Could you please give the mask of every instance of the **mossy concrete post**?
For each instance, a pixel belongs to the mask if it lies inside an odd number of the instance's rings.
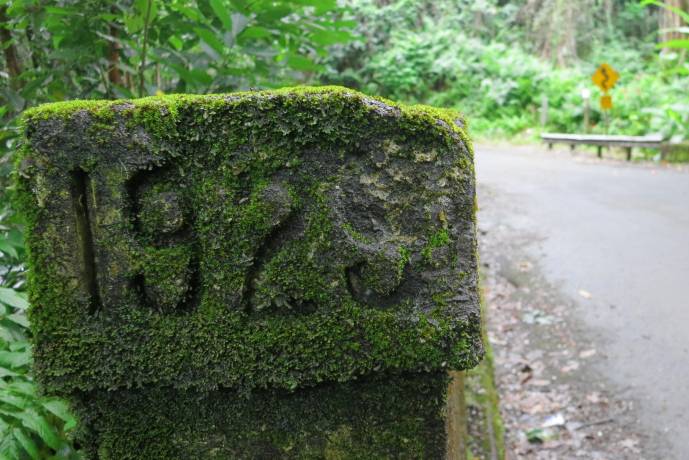
[[[482,352],[478,303],[473,156],[461,119],[456,113],[421,107],[405,107],[340,88],[293,89],[206,96],[165,96],[129,101],[77,101],[43,106],[25,113],[26,140],[18,160],[18,201],[27,219],[30,254],[31,323],[35,336],[35,376],[45,392],[69,398],[80,419],[79,439],[89,457],[98,459],[371,458],[442,458],[462,446],[447,433],[456,423],[448,420],[449,371],[474,367]]]

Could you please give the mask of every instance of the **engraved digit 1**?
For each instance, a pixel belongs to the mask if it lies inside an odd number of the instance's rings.
[[[100,296],[98,282],[96,272],[96,268],[91,220],[88,201],[88,194],[91,184],[91,180],[86,172],[80,168],[71,172],[72,184],[72,198],[76,219],[76,226],[77,240],[79,251],[81,258],[81,281],[89,297],[89,313],[94,314],[102,308],[102,302]]]

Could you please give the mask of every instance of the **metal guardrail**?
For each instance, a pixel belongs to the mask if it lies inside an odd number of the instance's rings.
[[[640,136],[605,135],[572,134],[550,133],[543,133],[540,138],[548,144],[548,148],[552,148],[554,144],[559,143],[569,144],[573,151],[575,145],[592,145],[597,146],[597,153],[599,158],[602,158],[602,147],[620,147],[626,149],[627,157],[627,161],[631,160],[632,148],[636,147],[641,148],[661,148],[663,144],[663,136],[659,134]]]

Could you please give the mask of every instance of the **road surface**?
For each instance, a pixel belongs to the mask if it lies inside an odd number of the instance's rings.
[[[476,168],[479,187],[479,223],[508,226],[525,241],[525,247],[536,260],[548,282],[559,286],[561,292],[576,303],[575,314],[590,331],[594,346],[606,360],[599,366],[600,375],[627,391],[627,396],[638,402],[636,410],[643,426],[660,438],[654,444],[666,446],[667,451],[643,451],[643,458],[689,459],[689,172],[676,168],[597,160],[588,155],[546,152],[539,147],[485,146],[477,145],[476,150]]]

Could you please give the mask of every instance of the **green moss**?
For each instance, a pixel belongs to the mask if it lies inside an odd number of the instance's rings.
[[[63,119],[68,119],[76,113],[83,111],[91,114],[103,121],[110,120],[114,120],[114,114],[111,107],[119,102],[117,101],[79,100],[68,101],[46,104],[30,108],[23,113],[23,118],[26,123],[30,123],[42,120]]]
[[[424,107],[406,107],[341,88],[326,87],[202,96],[168,96],[129,101],[79,101],[38,107],[24,114],[27,138],[18,158],[17,200],[26,215],[30,256],[31,323],[36,337],[34,373],[47,391],[75,399],[94,394],[104,405],[106,389],[133,401],[153,394],[214,400],[210,393],[229,391],[245,397],[259,391],[303,390],[329,382],[349,382],[378,373],[407,373],[469,368],[481,358],[475,271],[473,170],[456,166],[473,158],[457,114]],[[372,439],[357,437],[357,429],[333,422],[327,429],[329,444],[317,449],[335,458],[342,449],[363,440],[391,447],[402,439],[383,430]],[[98,409],[83,401],[95,437],[117,430],[94,416]],[[304,440],[277,442],[284,451],[292,442],[306,450]],[[109,406],[104,417],[114,422],[119,411]],[[135,436],[156,436],[159,424]]]
[[[97,392],[80,397],[76,407],[82,418],[95,429],[83,434],[88,446],[98,446],[97,458],[104,460],[149,459],[163,460],[184,459],[210,460],[271,458],[290,459],[439,459],[445,456],[445,439],[444,402],[448,379],[444,372],[364,379],[352,382],[327,384],[298,392],[260,391],[245,398],[227,390],[204,393],[156,389],[137,391]],[[86,453],[96,458],[92,447]]]
[[[469,436],[467,444],[467,458],[488,458],[505,459],[504,426],[500,412],[499,394],[495,383],[494,370],[494,358],[492,348],[485,328],[486,318],[485,304],[482,300],[482,333],[486,351],[484,360],[476,367],[466,372],[466,402],[475,416],[468,420],[468,430]]]
[[[272,308],[294,310],[310,310],[318,305],[323,306],[332,305],[333,298],[329,294],[327,279],[323,272],[341,268],[324,266],[316,258],[316,254],[328,252],[330,242],[327,237],[331,231],[331,224],[321,196],[317,191],[312,191],[315,209],[305,223],[306,227],[303,237],[287,241],[280,247],[258,275],[255,282],[254,305],[257,310]]]
[[[399,246],[399,253],[400,257],[397,266],[397,273],[399,277],[401,277],[407,265],[410,263],[412,254],[408,248],[404,246]]]
[[[358,241],[369,245],[372,241],[364,235],[353,228],[351,224],[347,222],[341,227],[345,232],[354,239]]]
[[[445,228],[441,228],[431,235],[421,253],[424,259],[427,263],[432,264],[434,260],[433,251],[441,247],[449,245],[451,242],[450,236],[448,230]]]
[[[162,312],[174,312],[177,306],[187,300],[190,294],[190,279],[193,275],[191,268],[191,260],[193,256],[193,247],[188,245],[166,248],[159,248],[147,247],[142,258],[142,274],[146,283],[146,293],[148,300]]]
[[[186,107],[192,104],[202,104],[207,108],[199,119],[206,120],[212,118],[214,111],[223,107],[225,101],[229,98],[236,100],[259,98],[268,106],[272,98],[281,96],[299,100],[313,96],[319,97],[325,95],[333,99],[333,103],[343,106],[352,100],[361,102],[363,98],[373,101],[377,101],[389,107],[400,111],[402,127],[406,129],[419,130],[431,127],[444,136],[456,135],[471,148],[471,144],[466,132],[466,119],[456,110],[420,105],[405,106],[380,97],[365,96],[360,93],[343,87],[331,86],[314,87],[304,86],[258,92],[239,92],[226,95],[197,96],[191,95],[171,95],[155,96],[134,100],[97,101],[89,100],[76,100],[46,104],[26,110],[23,115],[24,122],[28,124],[50,119],[67,119],[79,112],[86,112],[105,122],[113,119],[115,107],[121,106],[126,113],[130,111],[134,114],[133,125],[143,125],[152,133],[168,136],[175,132],[173,120],[177,117],[179,108]],[[367,106],[364,111],[373,111],[373,107]]]
[[[452,122],[458,115],[425,107],[405,107],[339,88],[298,88],[267,92],[206,96],[167,96],[131,101],[69,102],[42,106],[25,113],[25,121],[33,133],[20,157],[19,199],[29,219],[32,274],[31,298],[42,307],[30,313],[37,333],[36,372],[51,391],[128,386],[133,382],[161,382],[178,387],[255,386],[276,385],[290,388],[296,382],[313,383],[328,379],[344,379],[382,367],[414,370],[446,363],[461,369],[477,361],[476,331],[469,322],[441,316],[436,326],[420,331],[405,323],[411,304],[401,303],[399,311],[371,308],[347,297],[345,266],[323,264],[336,231],[327,212],[328,178],[320,176],[298,153],[318,146],[323,154],[341,157],[343,148],[358,150],[360,140],[383,136],[388,145],[396,144],[394,157],[413,159],[422,146],[453,158],[470,158],[456,149],[465,133]],[[109,171],[106,185],[112,198],[92,196],[103,225],[93,236],[98,244],[111,253],[108,279],[100,281],[105,303],[116,303],[105,312],[107,323],[83,322],[88,296],[82,293],[75,298],[73,281],[52,262],[55,255],[76,252],[59,228],[70,224],[60,201],[40,199],[42,187],[70,196],[69,185],[47,168],[46,155],[63,155],[59,167]],[[366,255],[362,276],[367,286],[381,296],[392,295],[417,250],[405,244],[392,251]],[[167,163],[168,178],[161,181],[156,175],[139,187],[138,217],[142,241],[131,241],[128,218],[116,206],[127,197],[117,184],[130,177],[115,154],[132,156],[131,161],[146,161],[150,169]],[[255,263],[255,255],[283,222],[302,212],[307,216],[303,235],[295,235],[269,251],[250,281],[245,274]],[[126,291],[126,277],[137,273],[143,277],[143,290],[161,312],[176,311],[186,299],[199,304],[182,308],[192,316],[151,316],[148,311],[130,307],[140,301],[119,292]],[[431,263],[437,248],[453,244],[455,238],[444,225],[423,242],[420,257]],[[247,311],[314,313],[308,316],[271,317],[247,323]],[[41,128],[51,143],[60,139],[66,153],[42,150]],[[371,238],[345,224],[342,230],[361,243]],[[201,295],[191,299],[191,281],[197,269]],[[93,139],[102,151],[101,156],[80,147]],[[138,258],[138,243],[145,249],[135,268],[124,268],[126,261]],[[295,348],[305,373],[293,374]],[[269,370],[259,363],[267,356],[278,356]],[[285,171],[292,179],[274,182],[275,171]],[[188,242],[180,232],[193,232],[197,243]],[[250,359],[239,359],[241,349],[251,349]],[[456,176],[461,188],[473,177]],[[81,123],[95,127],[84,137]],[[105,119],[118,130],[101,129]],[[404,221],[405,213],[397,213],[389,219]],[[200,253],[196,270],[191,252]],[[145,337],[146,347],[131,347]],[[99,346],[106,337],[110,344],[105,350]],[[50,343],[62,343],[56,354]]]

